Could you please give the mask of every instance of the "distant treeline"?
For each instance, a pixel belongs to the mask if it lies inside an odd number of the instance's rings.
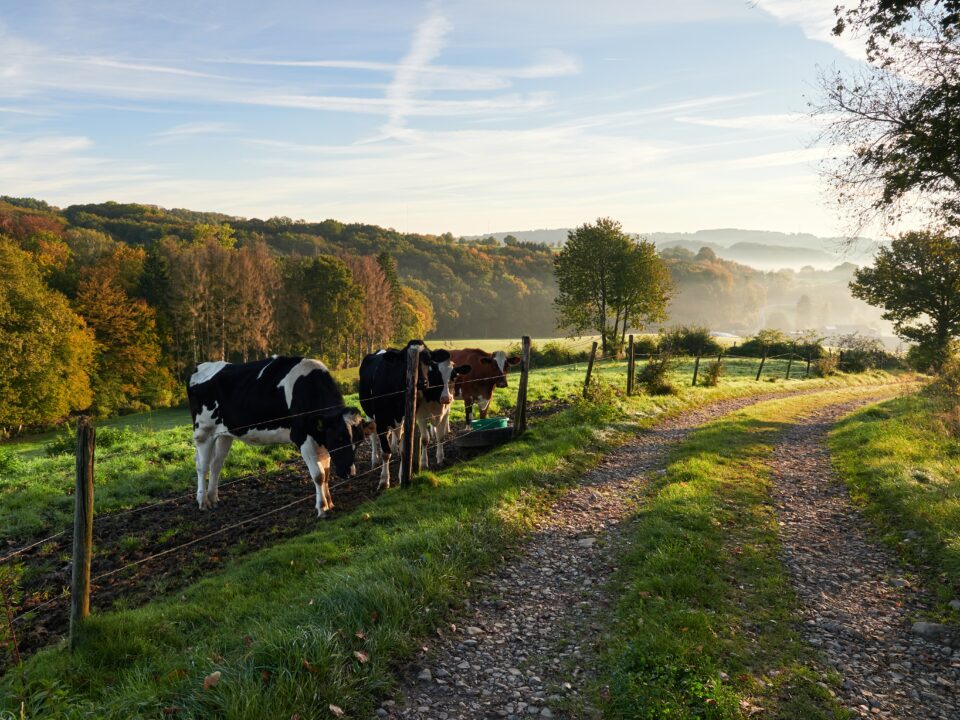
[[[107,414],[166,405],[181,397],[183,381],[197,362],[212,359],[245,360],[276,352],[319,356],[334,368],[353,365],[370,349],[416,337],[466,338],[556,335],[554,250],[543,243],[411,234],[367,224],[345,224],[332,219],[313,224],[281,217],[262,220],[136,204],[106,203],[55,208],[40,200],[2,197],[0,206],[0,342],[0,431],[45,425],[92,404],[96,412]],[[708,248],[699,254],[677,249],[663,252],[675,284],[669,322],[706,324],[716,329],[748,333],[765,323],[790,329],[838,321],[838,309],[849,315],[852,302],[845,286],[853,267],[826,273],[766,273],[716,258]],[[779,317],[771,317],[770,303],[777,303]]]

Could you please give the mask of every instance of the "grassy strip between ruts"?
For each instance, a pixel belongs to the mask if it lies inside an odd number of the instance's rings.
[[[61,646],[40,653],[0,681],[0,705],[18,716],[21,699],[28,718],[90,717],[105,718],[160,717],[279,718],[331,716],[330,704],[342,707],[350,717],[369,717],[377,697],[392,689],[395,668],[413,651],[417,638],[433,634],[456,603],[470,593],[468,580],[498,560],[504,547],[528,530],[531,519],[545,510],[552,493],[570,484],[605,452],[659,415],[713,399],[756,393],[760,386],[733,385],[692,390],[666,398],[595,399],[540,422],[522,439],[474,461],[431,475],[408,491],[394,491],[303,536],[257,552],[174,597],[161,598],[147,607],[96,615],[85,626],[78,651],[72,654]],[[888,382],[891,376],[876,374],[797,383],[796,389]],[[204,689],[204,678],[219,671],[218,684]]]
[[[859,412],[842,421],[830,436],[835,467],[850,489],[854,501],[860,505],[885,542],[894,548],[902,559],[915,565],[926,575],[925,584],[936,591],[943,619],[958,620],[960,614],[946,604],[960,596],[960,443],[957,437],[956,400],[933,385],[922,393],[894,399]]]
[[[665,475],[654,478],[628,531],[627,546],[615,584],[618,598],[604,648],[598,701],[609,718],[743,718],[762,712],[763,717],[807,719],[847,717],[834,701],[828,689],[831,678],[820,676],[813,651],[803,643],[796,629],[796,600],[780,556],[777,522],[771,499],[770,455],[781,432],[795,417],[818,407],[866,396],[863,390],[844,389],[760,403],[702,427],[672,453]]]

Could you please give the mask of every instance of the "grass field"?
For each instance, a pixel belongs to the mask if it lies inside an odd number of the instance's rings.
[[[768,462],[778,435],[791,418],[815,408],[857,397],[853,389],[837,390],[762,403],[706,425],[673,452],[665,475],[656,477],[640,503],[629,537],[629,551],[622,561],[618,585],[620,599],[614,611],[615,621],[607,637],[604,670],[598,684],[608,689],[598,697],[608,718],[741,718],[763,710],[763,716],[800,720],[847,717],[825,689],[829,681],[811,668],[813,653],[796,632],[796,600],[781,560],[776,520],[770,500],[771,483]]]
[[[133,507],[174,491],[188,493],[196,486],[189,413],[183,408],[129,415],[98,423],[95,511],[101,513]],[[74,475],[73,440],[69,429],[17,443],[5,443],[0,463],[0,536],[19,542],[64,528],[72,519]],[[577,363],[567,366],[532,370],[527,398],[532,401],[563,400],[581,394],[587,363]],[[275,470],[281,462],[298,456],[293,446],[252,447],[237,442],[231,451],[222,475],[225,481],[251,473]],[[754,382],[757,362],[750,360],[730,361],[720,387],[743,392],[760,385],[764,389],[783,381],[786,361],[768,361],[764,368],[764,383]],[[595,377],[612,388],[625,389],[626,362],[604,361],[594,366]],[[670,375],[684,397],[689,393],[694,361],[681,358]],[[508,389],[496,391],[492,413],[510,412],[515,404],[516,376]],[[455,403],[451,413],[454,422],[464,419],[462,403]],[[358,407],[356,394],[344,397],[347,403]],[[802,377],[802,371],[792,377]]]
[[[960,596],[960,447],[955,400],[931,388],[920,394],[894,399],[855,414],[838,425],[830,439],[836,468],[847,484],[855,501],[861,506],[884,540],[907,562],[926,573],[925,584],[935,591],[944,617],[959,618],[960,613],[946,604]]]
[[[479,459],[436,473],[425,473],[410,491],[394,491],[307,534],[231,561],[226,569],[170,597],[160,597],[146,607],[99,614],[86,625],[80,650],[72,654],[62,647],[42,651],[0,682],[0,706],[17,713],[23,700],[27,717],[79,717],[122,718],[167,716],[200,718],[327,717],[330,702],[344,708],[351,717],[370,717],[376,701],[392,690],[394,667],[411,653],[421,638],[443,627],[446,616],[470,591],[467,580],[491,564],[528,529],[555,493],[572,483],[605,452],[664,413],[709,400],[771,390],[769,384],[735,381],[713,388],[683,388],[674,396],[621,398],[607,391],[535,424],[525,437]],[[531,384],[531,396],[547,397],[579,387],[579,373],[561,367],[539,373]],[[828,388],[890,381],[889,374],[874,374],[790,382],[793,387]],[[203,679],[215,670],[223,674],[216,688],[204,690]],[[151,442],[168,433],[183,432],[183,451],[189,452],[184,430],[157,430]],[[357,662],[354,650],[369,654],[369,662]],[[191,472],[183,468],[183,482],[189,490]],[[3,505],[18,493],[7,490]]]

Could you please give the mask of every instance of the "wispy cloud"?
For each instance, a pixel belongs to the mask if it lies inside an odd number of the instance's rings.
[[[707,127],[739,129],[780,130],[797,130],[811,123],[809,115],[798,113],[782,113],[780,114],[770,114],[748,115],[729,117],[713,117],[679,116],[673,119],[677,122]]]
[[[444,16],[434,12],[421,22],[414,34],[409,52],[401,61],[385,94],[390,106],[385,132],[389,134],[404,127],[406,116],[411,112],[418,89],[419,70],[427,66],[441,53],[444,38],[453,26]]]
[[[169,142],[204,135],[220,135],[233,132],[236,128],[234,124],[223,122],[190,122],[177,125],[154,134],[154,143]]]

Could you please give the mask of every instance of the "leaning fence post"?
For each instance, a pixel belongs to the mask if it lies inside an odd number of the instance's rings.
[[[522,434],[526,428],[526,413],[527,397],[528,375],[530,366],[531,344],[531,340],[529,336],[523,336],[521,341],[522,353],[521,373],[518,390],[514,421],[513,436],[515,438]]]
[[[626,394],[629,396],[633,394],[633,383],[634,379],[633,374],[635,360],[634,349],[634,335],[629,335],[627,363],[627,373]]]
[[[80,416],[77,426],[75,513],[74,520],[70,626],[70,649],[76,649],[79,629],[84,619],[88,617],[90,612],[90,582],[92,551],[93,513],[93,486],[95,443],[95,431],[88,416]]]
[[[597,341],[593,341],[584,383],[583,396],[585,398],[587,397],[592,371],[594,364],[598,345]]]
[[[405,409],[403,425],[403,443],[401,451],[400,484],[401,488],[409,488],[414,464],[414,453],[415,449],[414,434],[419,368],[422,345],[412,345],[407,349],[406,364],[406,388]]]
[[[792,364],[794,357],[794,353],[793,355],[792,351],[788,359],[788,363],[786,373],[784,378],[789,381]]]
[[[699,350],[696,356],[693,373],[692,386],[696,385],[701,355]]]
[[[764,350],[762,354],[761,360],[756,376],[756,381],[759,381],[761,376],[766,357],[766,350]]]
[[[805,378],[809,378],[810,373],[811,361],[811,357],[808,353],[808,355],[806,359],[806,367]]]

